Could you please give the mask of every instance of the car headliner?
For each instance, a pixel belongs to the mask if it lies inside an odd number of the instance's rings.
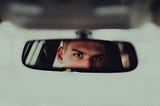
[[[129,41],[135,46],[138,57],[139,65],[134,71],[126,73],[95,74],[87,73],[50,72],[46,71],[40,71],[28,68],[23,65],[21,61],[21,57],[24,45],[26,41],[34,39],[42,39],[65,38],[74,36],[75,30],[68,31],[56,30],[29,30],[16,27],[8,22],[4,23],[0,27],[0,46],[1,50],[0,57],[0,87],[1,85],[0,94],[0,105],[15,106],[27,105],[42,106],[49,106],[53,105],[60,106],[64,106],[68,105],[71,106],[75,105],[79,106],[84,105],[100,106],[105,105],[115,106],[124,105],[134,105],[138,106],[147,105],[159,105],[160,91],[159,81],[160,79],[159,57],[160,51],[159,49],[160,45],[160,31],[158,27],[151,23],[149,23],[137,29],[123,30],[116,29],[104,30],[97,30],[93,31],[93,38],[99,39],[112,40]]]

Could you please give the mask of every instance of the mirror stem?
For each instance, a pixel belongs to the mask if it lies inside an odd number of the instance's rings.
[[[79,30],[75,32],[77,33],[75,34],[79,37],[77,38],[84,40],[93,38],[92,37],[92,33],[90,31],[86,30]]]

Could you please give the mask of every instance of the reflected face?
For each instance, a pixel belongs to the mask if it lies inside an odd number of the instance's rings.
[[[100,67],[104,67],[107,62],[105,48],[105,44],[101,42],[93,41],[70,41],[65,48],[61,47],[58,49],[57,56],[59,63],[64,64],[64,67],[69,68],[83,68],[88,69],[86,68]]]

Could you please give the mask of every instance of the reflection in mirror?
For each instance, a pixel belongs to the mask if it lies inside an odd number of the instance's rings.
[[[24,65],[29,67],[31,68],[44,70],[61,71],[65,71],[67,70],[81,72],[94,72],[98,73],[105,72],[124,72],[129,71],[133,69],[137,66],[137,59],[136,54],[134,48],[130,43],[126,42],[109,41],[95,40],[83,40],[69,39],[67,40],[42,40],[28,41],[25,46],[22,57],[22,61]]]
[[[133,45],[127,42],[116,42],[119,48],[121,54],[121,58],[123,66],[125,70],[130,70],[134,69],[137,65],[137,61],[138,63],[136,53],[134,48]]]

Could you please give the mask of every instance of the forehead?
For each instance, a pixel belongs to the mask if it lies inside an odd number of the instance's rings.
[[[103,51],[105,48],[105,43],[104,42],[94,41],[72,41],[68,44],[68,48],[70,49],[74,48],[79,49],[83,49],[92,50]]]

